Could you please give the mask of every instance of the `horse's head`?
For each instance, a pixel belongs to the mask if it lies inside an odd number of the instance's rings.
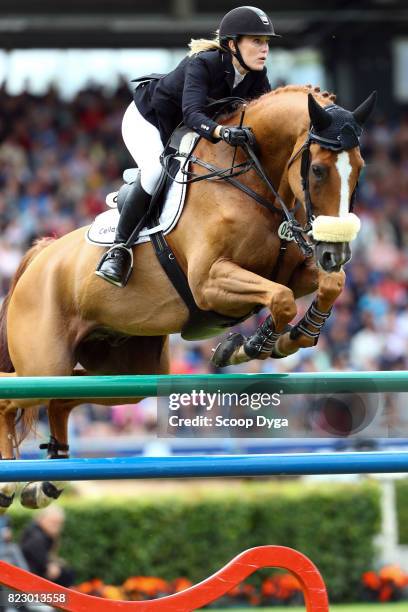
[[[308,97],[308,107],[311,125],[307,141],[303,147],[301,166],[302,184],[309,223],[313,218],[312,233],[317,263],[326,271],[338,271],[351,257],[350,243],[356,236],[360,227],[360,221],[352,211],[355,192],[360,172],[364,164],[360,154],[359,139],[364,124],[373,110],[377,99],[374,91],[355,111],[348,111],[337,105],[321,106],[310,93]]]

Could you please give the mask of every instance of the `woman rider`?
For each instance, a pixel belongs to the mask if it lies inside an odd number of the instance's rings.
[[[105,254],[97,268],[96,274],[111,283],[121,287],[126,284],[131,259],[129,250],[124,246],[131,233],[148,208],[150,200],[161,174],[160,156],[175,127],[182,121],[201,136],[214,143],[222,140],[234,147],[243,144],[247,137],[245,130],[239,127],[225,127],[208,117],[205,110],[209,98],[217,100],[233,95],[248,99],[256,97],[271,90],[266,73],[265,63],[269,47],[269,39],[276,36],[272,23],[262,10],[249,6],[234,8],[225,15],[220,24],[218,36],[212,40],[191,40],[190,52],[173,71],[161,78],[142,81],[135,91],[134,100],[125,112],[122,125],[122,134],[125,143],[140,169],[137,180],[132,185],[131,196],[127,196],[121,212],[113,247]]]

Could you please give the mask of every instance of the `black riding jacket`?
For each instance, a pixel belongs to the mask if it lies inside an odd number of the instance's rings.
[[[217,50],[210,50],[184,58],[174,70],[161,78],[142,83],[135,89],[134,100],[139,111],[147,120],[158,128],[164,145],[175,128],[183,120],[187,126],[212,142],[217,142],[211,135],[218,123],[206,115],[205,109],[208,103],[213,100],[218,100],[231,95],[238,96],[248,100],[257,97],[271,89],[267,76],[265,67],[262,71],[251,71],[247,73],[242,81],[234,88],[235,71],[230,53]]]

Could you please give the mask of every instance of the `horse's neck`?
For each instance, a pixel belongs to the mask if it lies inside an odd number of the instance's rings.
[[[309,125],[309,117],[307,111],[307,104],[305,96],[297,94],[288,95],[280,94],[266,96],[249,108],[247,123],[253,126],[254,132],[260,147],[262,161],[271,178],[275,176],[275,181],[279,181],[285,170],[289,160],[301,141],[305,139]]]
[[[263,167],[275,188],[279,190],[288,206],[292,204],[294,196],[290,188],[287,176],[287,165],[292,155],[306,137],[309,121],[306,96],[300,95],[292,96],[267,94],[249,106],[244,117],[244,125],[253,129],[260,150],[259,157]],[[244,162],[246,157],[241,149],[235,152],[228,146],[209,146],[207,142],[202,141],[196,150],[197,155],[221,168],[227,168],[231,161],[233,155],[236,163]],[[240,176],[240,181],[265,197],[269,197],[271,193],[263,182],[254,172]],[[231,125],[238,125],[240,117],[236,115],[230,117],[227,123]]]

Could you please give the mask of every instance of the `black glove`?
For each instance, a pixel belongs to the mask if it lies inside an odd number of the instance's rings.
[[[220,131],[220,136],[223,141],[232,146],[238,146],[242,145],[246,143],[250,140],[248,132],[250,131],[249,128],[233,127],[222,127]]]

